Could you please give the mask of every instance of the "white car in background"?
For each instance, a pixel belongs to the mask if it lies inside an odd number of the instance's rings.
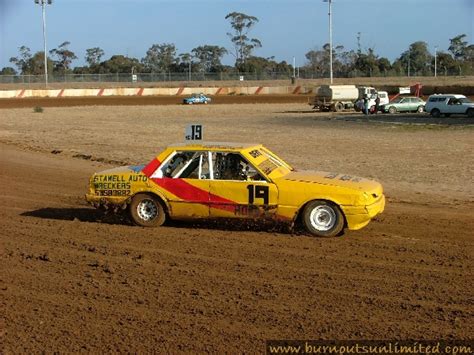
[[[474,103],[467,98],[463,95],[453,94],[436,94],[429,97],[425,106],[425,111],[429,113],[433,117],[439,117],[443,114],[446,118],[453,114],[459,114],[466,115],[470,117],[474,117]]]

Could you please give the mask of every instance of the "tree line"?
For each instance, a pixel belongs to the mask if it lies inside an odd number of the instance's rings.
[[[102,60],[105,55],[104,49],[97,47],[87,49],[85,55],[87,65],[73,67],[71,63],[79,57],[68,47],[72,44],[67,41],[60,44],[57,48],[50,50],[47,58],[48,72],[55,74],[100,74],[123,73],[201,73],[237,72],[244,73],[250,72],[259,74],[286,73],[290,76],[293,72],[293,66],[285,61],[277,62],[274,57],[265,58],[253,55],[255,50],[262,47],[261,40],[251,37],[250,33],[259,21],[256,17],[237,12],[231,12],[224,17],[230,22],[231,31],[227,33],[232,45],[229,50],[221,46],[208,44],[200,45],[186,53],[179,53],[174,43],[154,43],[147,51],[144,57],[140,59],[118,54],[113,55],[108,59]],[[414,42],[393,62],[376,54],[373,48],[362,50],[358,34],[358,48],[354,50],[345,50],[343,46],[337,45],[333,47],[333,71],[337,77],[424,75],[434,75],[435,57],[428,49],[427,43],[422,41]],[[448,50],[437,52],[436,61],[438,75],[474,75],[474,45],[467,43],[465,33],[451,38]],[[17,68],[5,67],[0,71],[0,75],[44,75],[44,52],[40,51],[33,53],[27,46],[20,46],[18,56],[10,58],[10,62]],[[330,46],[327,42],[319,49],[312,49],[305,54],[306,63],[297,69],[304,74],[315,74],[322,77],[329,75]],[[222,64],[222,57],[227,54],[234,55],[235,61],[233,66]]]

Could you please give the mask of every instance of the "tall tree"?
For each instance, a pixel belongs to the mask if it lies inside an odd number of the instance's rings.
[[[227,33],[231,40],[234,46],[234,50],[233,54],[236,58],[236,66],[243,64],[247,58],[251,56],[254,49],[262,47],[260,40],[248,37],[249,32],[254,26],[259,21],[257,17],[247,15],[243,13],[233,12],[226,15],[225,19],[229,20],[234,33]]]
[[[273,57],[265,58],[261,57],[251,56],[241,65],[241,69],[243,72],[260,74],[264,74],[265,77],[271,77],[277,74],[287,74],[289,77],[293,70],[293,67],[284,61],[280,62],[276,62]]]
[[[466,36],[466,34],[462,34],[450,39],[450,45],[448,49],[456,60],[460,60],[464,59],[468,45],[468,42],[463,40]]]
[[[43,75],[44,73],[44,53],[45,52],[41,51],[40,52],[36,52],[31,58],[28,65],[29,69],[29,74],[34,75]],[[47,61],[48,69],[48,73],[52,73],[53,71],[54,63],[48,56]]]
[[[122,55],[113,55],[110,59],[100,63],[99,70],[100,73],[131,73],[133,67],[135,72],[142,72],[142,65],[138,59],[134,58],[127,57]]]
[[[322,49],[315,49],[310,51],[305,54],[305,56],[308,61],[307,66],[310,71],[318,73],[325,75],[329,73],[330,46],[329,43],[324,44]],[[349,56],[345,57],[344,47],[342,45],[338,45],[335,47],[333,47],[333,72],[340,72],[343,68],[343,64],[340,59],[348,60],[352,59]]]
[[[355,64],[355,68],[363,73],[367,76],[374,76],[378,74],[379,70],[378,62],[378,58],[373,48],[369,48],[365,54],[361,52],[357,54],[357,58]]]
[[[202,45],[191,50],[194,56],[198,61],[199,66],[202,71],[207,72],[217,72],[222,70],[222,66],[221,59],[223,55],[227,53],[227,50],[223,47],[212,45]]]
[[[177,63],[176,52],[176,48],[174,44],[164,43],[162,44],[153,44],[148,50],[145,57],[142,60],[142,62],[145,66],[148,71],[153,72],[168,72],[172,66]]]
[[[19,49],[20,54],[16,57],[11,57],[9,61],[17,67],[19,72],[22,74],[30,74],[30,63],[32,56],[30,48],[29,48],[25,46],[20,46]]]
[[[428,46],[426,42],[420,41],[412,43],[407,51],[403,52],[398,60],[403,68],[409,68],[410,75],[429,75],[431,72],[431,66],[432,56],[428,50]]]
[[[377,64],[380,72],[385,74],[389,71],[390,71],[392,67],[389,59],[385,57],[382,57],[378,59]]]
[[[16,75],[17,73],[14,68],[10,67],[3,67],[1,71],[0,69],[0,75]]]
[[[57,58],[54,62],[56,71],[64,74],[70,70],[70,66],[73,60],[77,59],[75,53],[68,49],[70,42],[66,41],[61,44],[55,49],[50,50],[50,55]]]
[[[86,49],[86,54],[85,59],[89,66],[89,67],[93,67],[99,64],[101,60],[102,57],[105,53],[101,48],[97,47],[93,47],[93,48]]]
[[[446,76],[446,75],[456,73],[458,70],[456,63],[456,62],[450,54],[446,52],[440,51],[437,54],[437,68],[438,74],[440,73]],[[434,70],[434,57],[432,62],[433,72]]]

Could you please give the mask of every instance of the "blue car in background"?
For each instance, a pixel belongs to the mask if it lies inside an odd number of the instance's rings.
[[[196,93],[191,96],[192,97],[184,98],[183,100],[183,104],[207,104],[211,102],[211,98],[208,97],[202,93]]]

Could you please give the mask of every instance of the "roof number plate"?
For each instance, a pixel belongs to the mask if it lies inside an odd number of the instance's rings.
[[[203,138],[203,126],[200,124],[191,124],[186,127],[185,136],[185,140],[202,140]]]

